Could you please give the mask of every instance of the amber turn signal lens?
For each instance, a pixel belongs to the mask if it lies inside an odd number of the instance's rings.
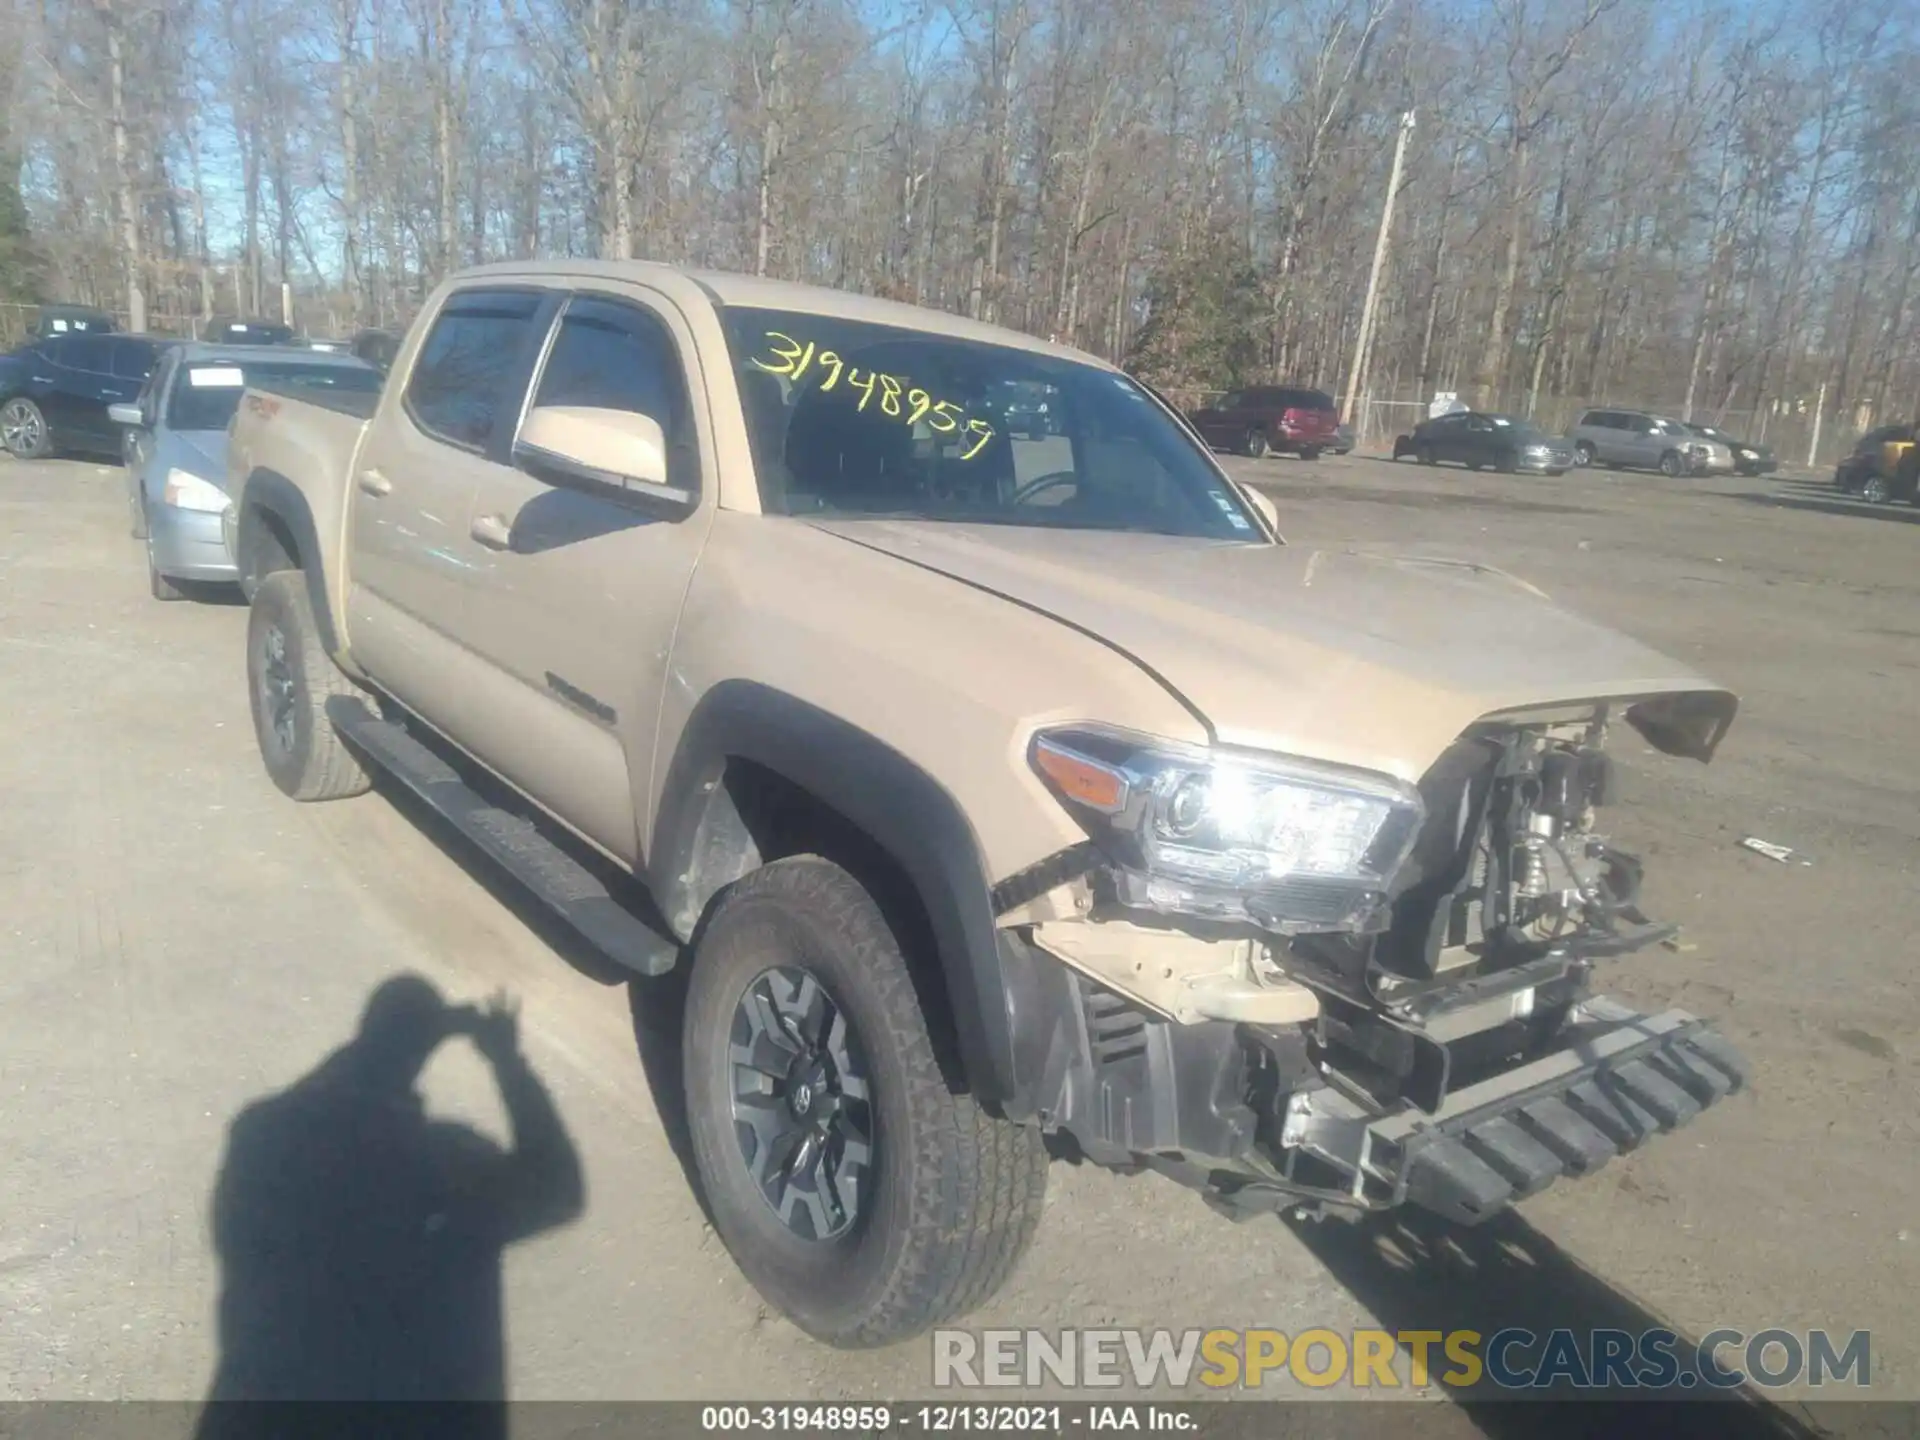
[[[1125,807],[1129,785],[1123,774],[1111,767],[1042,739],[1036,742],[1034,750],[1034,766],[1053,783],[1063,798],[1105,813],[1116,813]]]

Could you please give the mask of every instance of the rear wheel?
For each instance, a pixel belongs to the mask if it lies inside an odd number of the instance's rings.
[[[323,648],[303,572],[283,569],[261,579],[252,596],[247,639],[248,680],[256,736],[266,769],[278,788],[295,800],[313,801],[347,797],[365,792],[371,784],[358,759],[344,746],[324,708],[328,697],[356,693]]]
[[[1243,453],[1248,457],[1254,459],[1264,458],[1269,452],[1268,440],[1265,431],[1257,426],[1248,430],[1243,443]]]
[[[17,458],[29,460],[45,458],[53,453],[50,430],[43,412],[34,401],[25,397],[16,397],[0,408],[0,443]]]
[[[1859,492],[1862,499],[1871,503],[1878,504],[1886,503],[1891,499],[1892,491],[1886,479],[1878,474],[1867,476],[1861,487]]]
[[[1048,1161],[1038,1132],[997,1118],[947,1086],[901,945],[869,892],[853,875],[825,858],[808,854],[771,863],[729,888],[697,942],[684,1020],[685,1086],[695,1160],[717,1232],[758,1291],[813,1337],[847,1349],[888,1344],[969,1312],[996,1291],[1016,1266],[1040,1219]]]
[[[1305,447],[1300,452],[1300,459],[1307,461],[1316,461],[1322,453],[1321,449],[1317,447]]]

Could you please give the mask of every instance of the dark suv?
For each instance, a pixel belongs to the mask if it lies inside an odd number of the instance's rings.
[[[1320,391],[1293,387],[1251,387],[1225,393],[1214,406],[1192,411],[1188,418],[1210,445],[1258,458],[1271,452],[1286,451],[1311,461],[1338,442],[1339,419],[1332,398]]]
[[[0,356],[0,445],[19,459],[41,459],[63,450],[109,455],[123,454],[122,432],[108,417],[109,405],[134,400],[166,347],[174,342],[144,335],[75,332],[37,341],[10,355]]]

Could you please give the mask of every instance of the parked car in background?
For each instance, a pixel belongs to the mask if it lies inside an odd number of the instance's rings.
[[[278,322],[230,319],[211,322],[204,338],[206,343],[232,345],[287,345],[296,343],[295,333],[291,326]]]
[[[1737,439],[1715,426],[1693,423],[1689,423],[1686,428],[1694,435],[1715,444],[1727,447],[1731,454],[1733,469],[1740,474],[1754,476],[1771,473],[1778,469],[1778,461],[1770,446]]]
[[[1885,425],[1865,432],[1835,469],[1834,484],[1843,492],[1878,504],[1900,499],[1913,502],[1920,491],[1920,444],[1916,444],[1916,426],[1905,424]]]
[[[1614,410],[1588,410],[1571,432],[1578,464],[1601,463],[1612,469],[1655,469],[1672,477],[1734,470],[1733,450],[1726,444],[1699,436],[1680,420],[1650,412]]]
[[[263,355],[258,347],[182,343],[165,356],[135,400],[110,407],[110,419],[129,433],[126,460],[132,534],[145,541],[150,592],[158,601],[181,598],[178,581],[219,582],[237,579],[222,533],[222,516],[229,502],[226,493],[228,428],[245,388],[309,395],[345,394],[360,398],[369,409],[381,386],[381,374],[353,357],[294,349]]]
[[[47,339],[66,334],[105,334],[114,332],[118,328],[112,317],[105,312],[93,307],[65,304],[50,304],[39,307],[34,328],[35,338]]]
[[[1332,398],[1320,391],[1296,387],[1256,386],[1224,393],[1217,404],[1190,412],[1188,419],[1210,445],[1256,458],[1275,452],[1289,452],[1311,461],[1335,444],[1340,423]]]
[[[122,456],[122,437],[106,413],[112,403],[134,400],[164,351],[177,342],[143,335],[75,332],[38,340],[0,359],[0,443],[18,459],[42,459],[66,450]]]
[[[1550,436],[1528,422],[1488,412],[1460,411],[1429,419],[1395,441],[1393,459],[1410,457],[1425,465],[1454,461],[1475,470],[1491,468],[1507,472],[1522,471],[1560,476],[1577,463],[1572,446],[1563,438]]]

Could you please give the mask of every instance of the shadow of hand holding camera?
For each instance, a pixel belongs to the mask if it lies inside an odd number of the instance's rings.
[[[288,1089],[251,1104],[233,1123],[213,1203],[213,1230],[223,1272],[219,1324],[222,1351],[209,1400],[502,1400],[505,1392],[501,1258],[505,1246],[568,1222],[584,1209],[584,1183],[577,1153],[547,1092],[520,1053],[516,1013],[502,997],[482,1008],[449,1005],[427,980],[405,974],[383,983],[369,998],[357,1035]],[[470,1127],[429,1117],[416,1083],[442,1044],[467,1038],[488,1062],[507,1114],[512,1142],[505,1150]],[[215,1406],[201,1434],[218,1430]]]

